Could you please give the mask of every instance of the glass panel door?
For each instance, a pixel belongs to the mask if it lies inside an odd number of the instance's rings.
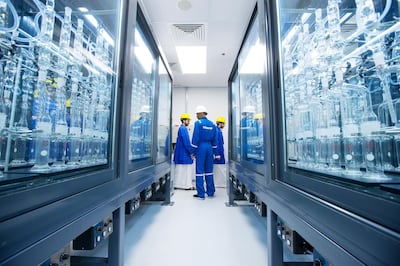
[[[242,161],[247,161],[255,163],[263,163],[264,159],[263,127],[262,123],[263,113],[261,78],[264,68],[264,59],[261,55],[266,54],[262,51],[263,47],[260,42],[259,33],[259,28],[258,15],[254,19],[243,46],[238,59],[239,84],[240,96],[240,106],[241,120],[240,124],[241,134],[241,153],[240,157]]]
[[[157,154],[157,163],[163,162],[169,159],[170,155],[170,123],[171,103],[172,81],[165,67],[161,58],[159,56],[159,80],[160,78],[159,87],[158,110],[158,131]]]
[[[279,1],[281,63],[281,77],[285,107],[284,111],[286,126],[286,165],[288,169],[296,168],[326,174],[332,177],[369,184],[380,183],[400,183],[399,171],[400,145],[400,83],[398,78],[400,74],[399,62],[400,38],[400,29],[398,1],[352,1],[327,0],[299,2],[287,1]]]
[[[240,119],[241,121],[240,105],[239,82],[239,77],[236,72],[234,79],[233,79],[231,84],[232,98],[232,129],[231,127],[232,133],[232,160],[239,162],[240,162],[241,158],[241,124]]]
[[[101,165],[109,165],[113,123],[110,119],[112,110],[116,85],[116,70],[115,61],[120,19],[119,9],[120,1],[105,2],[98,0],[81,2],[56,0],[37,1],[29,0],[0,0],[0,166],[3,176],[0,181],[9,184],[15,179],[39,176],[46,173],[48,182],[60,177],[57,173]]]
[[[155,82],[156,70],[155,72],[156,57],[150,46],[145,34],[141,27],[142,26],[138,23],[135,29],[134,65],[133,76],[134,78],[132,86],[131,107],[130,143],[129,161],[137,162],[141,162],[145,161],[149,164],[151,164],[153,141],[154,102]]]

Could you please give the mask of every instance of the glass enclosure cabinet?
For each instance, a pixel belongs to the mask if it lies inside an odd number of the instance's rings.
[[[232,109],[231,107],[232,115],[232,129],[231,127],[232,135],[232,160],[239,162],[240,162],[241,158],[240,150],[241,144],[241,140],[240,135],[241,137],[240,121],[241,117],[240,110],[239,87],[239,79],[237,73],[238,72],[235,72],[234,77],[231,82],[231,92],[232,90],[231,96],[232,100],[231,101]]]
[[[156,67],[156,55],[151,49],[149,44],[139,23],[135,27],[135,43],[134,52],[136,59],[134,65],[133,76],[134,78],[132,86],[131,107],[130,146],[129,159],[138,162],[147,161],[150,165],[152,156],[153,125],[154,117],[154,97],[155,89]]]
[[[157,133],[158,137],[157,142],[157,163],[168,161],[170,157],[170,124],[171,110],[172,82],[171,78],[168,73],[166,68],[161,58],[159,58],[159,72],[158,70],[159,78],[159,84],[158,107],[158,122]]]
[[[279,21],[281,75],[280,79],[284,105],[283,115],[285,144],[285,171],[292,173],[282,178],[296,183],[296,172],[304,176],[304,169],[308,177],[325,178],[330,182],[338,182],[343,185],[362,192],[397,201],[393,194],[384,192],[385,184],[400,183],[400,78],[400,36],[399,7],[397,1],[349,0],[327,0],[323,1],[279,1],[277,9]]]
[[[119,1],[104,1],[96,0],[90,1],[40,0],[0,0],[0,166],[1,170],[0,183],[2,192],[13,188],[13,183],[22,179],[39,180],[41,184],[51,182],[62,177],[62,172],[102,165],[108,166],[110,162],[113,124],[111,120],[116,82],[116,67],[115,62],[119,25]],[[37,184],[33,182],[29,186]]]
[[[258,15],[255,15],[250,26],[238,58],[238,73],[232,81],[231,90],[232,88],[232,113],[233,117],[232,121],[233,125],[233,159],[239,161],[246,161],[254,164],[263,164],[264,158],[263,119],[264,115],[263,111],[261,79],[264,68],[263,47],[260,42]]]

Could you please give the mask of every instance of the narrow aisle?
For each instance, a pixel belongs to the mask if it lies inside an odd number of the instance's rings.
[[[159,203],[144,205],[131,217],[127,217],[125,241],[125,266],[131,266],[225,266],[241,266],[245,265],[260,266],[267,266],[266,219],[259,216],[253,206],[243,205],[236,207],[225,207],[227,198],[225,189],[218,188],[214,198],[207,198],[203,201],[193,197],[194,191],[175,190],[173,198],[174,206],[163,206]]]

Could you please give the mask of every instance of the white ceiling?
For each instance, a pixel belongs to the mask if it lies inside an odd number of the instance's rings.
[[[186,11],[180,10],[177,5],[177,0],[142,0],[141,5],[149,23],[154,35],[166,57],[172,71],[174,82],[174,87],[226,87],[227,85],[229,76],[242,41],[249,21],[256,2],[256,0],[190,0],[192,7]],[[207,74],[182,74],[179,64],[175,48],[178,45],[199,45],[203,44],[207,46]],[[198,38],[177,38],[172,29],[172,24],[204,24],[205,28],[205,32],[204,39]]]

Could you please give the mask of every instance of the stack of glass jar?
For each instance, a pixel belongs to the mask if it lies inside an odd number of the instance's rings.
[[[112,67],[113,50],[103,36],[105,29],[97,22],[97,29],[92,25],[84,25],[85,12],[77,11],[78,15],[72,17],[72,9],[67,7],[58,14],[55,10],[55,0],[47,0],[45,4],[35,0],[22,3],[18,1],[0,0],[0,54],[2,58],[0,62],[0,165],[7,172],[17,169],[28,169],[35,172],[49,172],[72,168],[78,168],[107,163],[108,159],[108,139],[110,119],[111,92],[115,77]],[[23,12],[21,17],[15,7],[25,4],[29,2],[37,8],[38,12]]]
[[[399,171],[400,161],[400,98],[398,77],[400,73],[400,23],[394,18],[398,16],[398,8],[394,9],[392,1],[386,1],[386,6],[379,15],[375,10],[373,0],[355,0],[355,9],[341,9],[339,0],[328,0],[326,9],[316,8],[314,13],[305,16],[289,31],[294,31],[297,38],[286,36],[282,43],[287,150],[288,164],[293,167],[328,173],[372,182],[388,179],[385,171]],[[341,33],[341,27],[346,24],[357,24],[352,32]]]

